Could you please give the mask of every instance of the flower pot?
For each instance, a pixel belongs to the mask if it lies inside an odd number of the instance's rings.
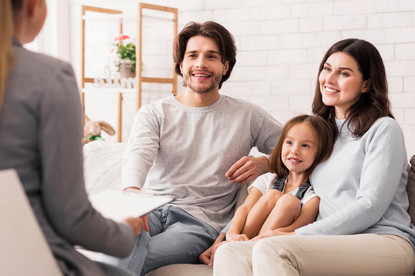
[[[128,62],[121,61],[119,65],[119,70],[120,68],[119,74],[119,78],[135,78],[135,75],[133,65],[132,63]]]

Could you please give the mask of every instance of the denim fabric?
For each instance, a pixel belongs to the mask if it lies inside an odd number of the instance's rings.
[[[122,259],[106,256],[102,261],[116,265],[134,272],[138,275],[143,275],[162,266],[179,263],[199,263],[199,255],[209,248],[218,235],[217,231],[207,224],[195,218],[180,208],[172,205],[165,205],[148,213],[149,232],[142,232],[135,240],[135,247],[128,257]]]
[[[121,268],[125,270],[131,271],[135,276],[140,274],[135,271],[139,271],[142,269],[147,252],[146,249],[148,243],[151,238],[148,232],[143,231],[140,235],[136,237],[134,241],[135,245],[128,257],[124,258],[120,258],[108,255],[102,254],[99,259],[100,262]],[[150,213],[149,215],[149,221],[150,219]],[[149,223],[150,225],[150,220]]]
[[[295,195],[299,200],[303,200],[302,199],[310,186],[311,186],[309,179],[307,179],[307,181],[298,187],[298,189]],[[274,187],[273,185],[272,189],[280,190],[278,191],[284,192],[286,177],[279,177],[274,183]]]

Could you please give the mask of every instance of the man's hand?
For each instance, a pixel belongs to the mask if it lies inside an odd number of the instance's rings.
[[[125,222],[130,225],[133,230],[134,233],[137,237],[141,232],[143,228],[145,231],[149,231],[148,220],[147,214],[137,218],[132,217],[128,217],[124,219]],[[142,190],[136,187],[127,187],[129,188],[125,188],[124,191],[131,191],[138,192]]]
[[[148,219],[147,214],[145,215],[137,218],[129,217],[125,218],[124,221],[128,224],[129,224],[132,229],[134,233],[134,235],[138,236],[141,232],[143,228],[145,231],[149,231],[148,223]]]
[[[268,167],[268,163],[269,163],[267,158],[263,156],[257,158],[253,157],[244,156],[239,160],[226,172],[225,176],[234,183],[238,182],[243,184],[248,183],[254,180],[259,176],[269,171]]]
[[[141,232],[143,228],[145,231],[149,231],[148,220],[147,214],[137,218],[132,217],[128,217],[124,219],[124,223],[125,222],[130,225],[135,235],[138,236]],[[137,192],[141,191],[139,188],[135,187],[127,187],[129,188],[125,188],[124,191],[132,191]]]

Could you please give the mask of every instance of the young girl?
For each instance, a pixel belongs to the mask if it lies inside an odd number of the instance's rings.
[[[226,232],[226,241],[246,241],[253,238],[258,239],[274,230],[290,232],[315,220],[318,213],[319,199],[315,194],[310,184],[309,177],[316,166],[330,156],[333,146],[334,137],[332,128],[325,120],[318,116],[308,115],[301,115],[293,118],[285,124],[278,142],[271,154],[269,162],[270,173],[259,176],[248,188],[249,194],[245,201],[236,211],[233,220],[229,223],[218,237],[213,245],[200,256],[200,261],[213,266],[214,252],[221,244]]]
[[[270,172],[261,176],[248,188],[249,195],[245,201],[237,210],[229,230],[226,235],[227,241],[242,241],[251,239],[258,235],[277,228],[282,231],[292,231],[314,221],[318,213],[319,199],[314,193],[308,178],[316,165],[328,158],[332,150],[333,140],[332,130],[327,122],[318,116],[306,115],[300,115],[289,120],[285,125],[279,140],[270,157]]]

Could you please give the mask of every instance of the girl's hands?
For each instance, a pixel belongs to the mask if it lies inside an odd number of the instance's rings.
[[[207,265],[213,266],[213,261],[215,252],[217,247],[214,247],[219,244],[224,240],[225,235],[224,233],[220,233],[211,247],[210,247],[199,256],[199,261]]]
[[[222,244],[230,242],[239,241],[249,241],[249,238],[244,234],[238,234],[236,235],[226,235],[226,238],[231,240],[222,241],[221,243],[217,238],[217,241],[207,250],[203,253],[201,254],[199,258],[201,262],[210,265],[208,266],[213,266],[215,252]],[[223,238],[222,236],[220,240],[224,239]]]
[[[199,256],[199,260],[203,263],[210,266],[213,266],[214,258],[215,253],[218,247],[223,244],[228,242],[229,241],[225,241],[218,243],[214,244],[208,249]]]
[[[228,236],[227,234],[227,241],[248,241],[250,240],[247,235],[243,234],[235,234],[237,235],[233,235],[229,237]]]
[[[214,256],[216,251],[219,247],[220,246],[225,243],[227,243],[230,241],[225,241],[221,242],[213,246],[211,252],[209,264],[207,265],[212,266],[213,266],[214,260]]]
[[[219,237],[218,237],[213,245],[199,256],[199,259],[201,262],[210,266],[213,266],[215,252],[219,247],[220,246],[225,243],[232,242],[230,241],[222,241],[225,235],[221,233]],[[246,235],[242,234],[232,236],[232,241],[248,241],[249,239]]]
[[[204,264],[212,266],[211,265],[211,259],[213,264],[213,260],[212,251],[214,256],[214,245],[212,245],[212,246],[202,253],[199,257],[200,262]]]
[[[276,230],[270,230],[259,235],[253,238],[252,241],[256,241],[264,238],[273,236],[288,235],[296,235],[296,233],[294,232],[285,232],[278,229],[274,229]]]

